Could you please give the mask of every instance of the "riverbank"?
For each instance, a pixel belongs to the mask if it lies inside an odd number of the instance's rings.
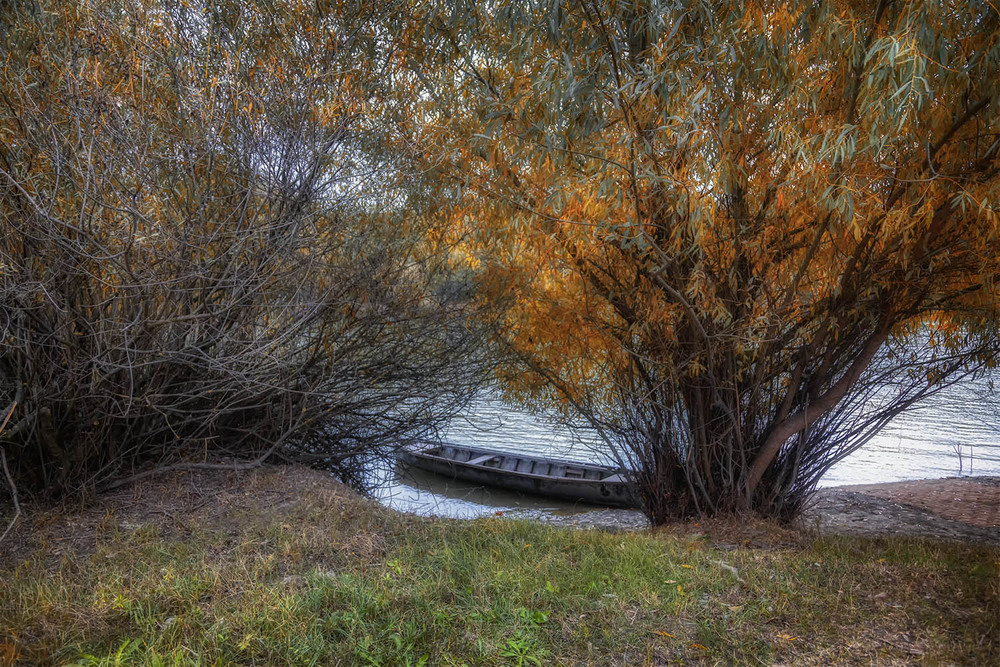
[[[820,489],[798,522],[799,527],[824,533],[875,537],[889,535],[984,543],[1000,547],[1000,477],[963,477],[877,484],[843,486]]]
[[[864,536],[868,537],[901,536],[981,543],[1000,547],[1000,477],[981,476],[820,488],[792,527],[796,530],[814,534]],[[648,522],[640,511],[610,508],[567,512],[535,512],[528,514],[512,514],[551,525],[587,529],[634,532],[650,529]],[[677,529],[684,531],[689,529],[689,524],[684,524]],[[702,522],[703,527],[713,522]]]
[[[764,522],[700,522],[649,533],[573,530],[493,517],[474,521],[437,520],[397,514],[357,496],[321,473],[297,467],[269,467],[242,473],[183,473],[105,496],[89,508],[29,513],[0,549],[0,664],[173,664],[566,665],[767,664],[993,664],[1000,655],[1000,592],[997,587],[1000,550],[986,543],[832,534],[813,524],[790,530]]]

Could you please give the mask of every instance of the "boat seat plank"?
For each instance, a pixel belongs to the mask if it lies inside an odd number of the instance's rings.
[[[481,465],[487,461],[488,461],[496,456],[495,454],[490,454],[486,455],[483,455],[472,459],[466,462],[471,465]]]

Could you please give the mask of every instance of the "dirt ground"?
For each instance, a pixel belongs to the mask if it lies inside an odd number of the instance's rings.
[[[157,524],[166,534],[189,531],[188,523],[209,521],[223,531],[230,520],[249,520],[263,508],[279,508],[306,495],[317,501],[355,497],[354,493],[325,473],[298,466],[264,466],[246,472],[205,471],[170,474],[109,493],[87,507],[67,506],[45,510],[29,509],[0,548],[0,561],[25,556],[41,544],[56,557],[68,550],[89,552],[101,531]],[[743,541],[747,535],[734,536],[729,533],[749,531],[754,542],[795,541],[813,532],[870,536],[899,535],[1000,545],[1000,477],[978,477],[822,488],[793,526],[767,528],[766,522],[720,520],[666,527],[670,533],[707,532],[724,541]],[[609,509],[546,519],[554,524],[611,530],[643,530],[649,526],[638,511]],[[107,525],[112,515],[114,526]]]
[[[925,510],[942,517],[985,528],[1000,529],[1000,480],[993,478],[953,478],[949,479],[842,487],[848,490],[876,497]]]
[[[794,539],[794,531],[807,535],[811,533],[844,534],[872,537],[899,535],[958,541],[978,542],[1000,546],[1000,477],[966,477],[891,483],[821,488],[790,528],[781,532],[781,539]],[[535,518],[552,524],[584,528],[635,531],[649,528],[645,517],[636,510],[604,509],[565,515],[543,515]],[[707,532],[720,542],[739,541],[748,537],[754,541],[758,532],[771,533],[762,522],[752,519],[735,523],[731,520],[721,519],[664,527],[674,533]],[[773,541],[776,532],[762,542]]]
[[[194,525],[208,526],[221,531],[231,530],[233,522],[245,523],[259,521],[262,511],[277,510],[306,498],[333,506],[335,498],[357,498],[357,494],[325,473],[302,466],[286,465],[266,465],[246,471],[202,470],[173,472],[132,484],[100,496],[96,501],[83,506],[71,503],[49,508],[27,507],[24,514],[0,548],[0,565],[26,557],[40,547],[51,557],[57,558],[65,553],[91,553],[101,535],[110,531],[157,527],[166,538],[189,533]],[[0,518],[10,516],[0,511]]]
[[[799,520],[799,526],[824,532],[874,536],[890,534],[987,543],[1000,546],[1000,477],[966,477],[866,485],[843,486],[821,489]]]

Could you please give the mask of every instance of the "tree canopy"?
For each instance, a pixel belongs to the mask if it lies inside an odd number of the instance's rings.
[[[414,44],[413,142],[422,147],[469,252],[482,262],[485,287],[518,295],[501,336],[517,363],[507,379],[513,395],[550,398],[601,431],[611,449],[634,468],[647,512],[656,523],[677,516],[748,509],[790,516],[829,466],[861,445],[890,418],[916,400],[992,359],[984,333],[997,318],[1000,179],[1000,13],[988,2],[658,2],[654,0],[551,0],[538,2],[428,3],[407,42]]]
[[[3,439],[20,447],[17,473],[36,488],[58,487],[69,469],[95,480],[159,457],[169,441],[215,443],[222,449],[295,455],[338,458],[431,432],[465,397],[479,366],[459,363],[496,344],[507,356],[500,377],[512,397],[558,404],[569,418],[597,428],[609,449],[629,469],[654,523],[690,514],[749,510],[792,516],[823,473],[911,403],[993,360],[1000,303],[1000,109],[1000,14],[991,2],[627,0],[268,2],[137,0],[123,3],[47,1],[3,5],[0,15],[6,58],[0,77],[0,265],[4,335],[0,403],[20,406]],[[486,325],[496,334],[488,344],[473,332]]]

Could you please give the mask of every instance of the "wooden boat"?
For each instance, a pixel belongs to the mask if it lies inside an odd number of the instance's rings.
[[[626,507],[637,507],[626,480],[619,470],[606,466],[502,452],[444,443],[421,443],[406,447],[397,455],[400,461],[410,466],[456,479],[575,502]]]

